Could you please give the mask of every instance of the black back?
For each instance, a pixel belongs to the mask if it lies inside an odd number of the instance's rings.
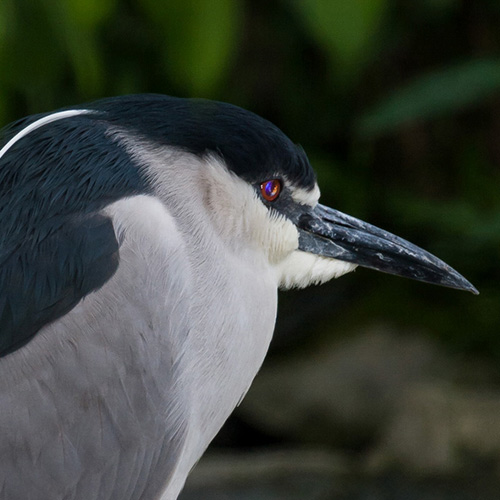
[[[54,122],[34,131],[14,144],[0,160],[0,355],[4,355],[22,346],[46,323],[53,321],[71,309],[80,299],[106,282],[114,273],[118,264],[118,243],[111,221],[98,213],[104,206],[124,196],[147,192],[148,186],[124,150],[105,137],[106,125],[90,116],[77,116]],[[10,128],[6,140],[24,127],[27,122],[22,122]]]

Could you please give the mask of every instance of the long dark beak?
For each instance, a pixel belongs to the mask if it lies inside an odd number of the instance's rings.
[[[388,232],[338,211],[319,204],[312,211],[301,216],[298,223],[299,231],[299,249],[308,252],[356,264],[360,266],[421,281],[467,291],[478,294],[477,289],[468,281],[451,267],[433,255],[405,240]]]

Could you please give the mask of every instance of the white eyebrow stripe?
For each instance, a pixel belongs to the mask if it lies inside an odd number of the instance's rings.
[[[82,109],[77,109],[75,110],[67,110],[54,113],[39,119],[24,128],[7,142],[0,151],[0,159],[4,156],[7,151],[17,142],[24,137],[33,131],[46,125],[52,122],[66,118],[83,114],[90,114],[96,112],[92,110]]]
[[[295,202],[305,205],[309,205],[314,207],[318,202],[320,195],[319,187],[316,183],[312,190],[307,190],[300,188],[294,188],[292,191],[292,197]]]

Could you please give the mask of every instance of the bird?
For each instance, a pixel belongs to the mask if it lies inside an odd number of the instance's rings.
[[[0,474],[0,498],[11,500],[176,500],[189,473],[250,386],[265,357],[275,327],[278,289],[301,288],[340,277],[359,266],[478,294],[473,285],[443,261],[400,237],[322,204],[316,176],[304,150],[266,119],[232,104],[202,99],[184,99],[154,93],[113,97],[24,118],[4,128],[0,145]]]

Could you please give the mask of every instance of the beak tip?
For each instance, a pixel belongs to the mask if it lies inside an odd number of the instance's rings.
[[[437,257],[409,242],[395,235],[333,209],[318,204],[314,210],[299,221],[300,237],[298,246],[301,250],[395,275],[433,284],[470,292],[475,295],[479,295],[479,291],[466,279],[459,273]]]
[[[454,270],[452,277],[453,278],[450,282],[448,286],[461,290],[470,292],[474,295],[479,295],[479,292],[476,287],[461,275]]]

